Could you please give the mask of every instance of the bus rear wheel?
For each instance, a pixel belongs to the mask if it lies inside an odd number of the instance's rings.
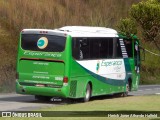
[[[91,94],[91,88],[90,84],[87,84],[85,95],[83,99],[83,102],[88,102],[90,100]]]
[[[130,89],[129,83],[127,81],[125,88],[126,86],[126,90],[123,94],[123,97],[127,97]]]

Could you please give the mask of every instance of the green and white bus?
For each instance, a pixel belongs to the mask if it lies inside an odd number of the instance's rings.
[[[26,94],[35,95],[38,99],[50,97],[73,98],[82,98],[84,102],[89,101],[90,97],[95,96],[111,94],[120,94],[126,96],[129,91],[137,90],[139,82],[140,76],[139,72],[140,66],[140,56],[139,41],[137,37],[128,38],[124,36],[117,33],[117,31],[109,28],[101,27],[75,26],[66,26],[61,28],[52,30],[48,29],[25,29],[21,31],[20,36],[18,51],[17,63],[16,88],[16,92],[20,94]]]

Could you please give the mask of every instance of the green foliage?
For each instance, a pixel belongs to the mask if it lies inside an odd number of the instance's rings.
[[[143,1],[137,4],[135,4],[131,7],[130,12],[131,17],[133,17],[140,26],[142,29],[143,36],[145,41],[151,41],[155,42],[155,44],[159,50],[160,50],[159,46],[157,46],[157,43],[159,39],[157,39],[158,35],[160,35],[160,2],[157,0],[146,0],[148,1]]]
[[[148,42],[151,44],[143,44],[144,49],[145,48],[148,48],[156,53],[157,53],[156,49],[158,49],[160,52],[160,47],[159,45],[160,41],[159,37],[160,33],[160,1],[158,0],[146,0],[148,1],[143,1],[137,4],[132,5],[131,9],[130,10],[130,15],[137,23],[138,27],[140,26],[143,39],[143,40]],[[143,63],[142,61],[141,71],[142,69],[141,76],[141,83],[144,84],[152,84],[159,83],[158,81],[160,77],[159,70],[160,70],[159,61],[160,63],[160,58],[156,56],[154,56],[148,53],[146,53],[146,59]],[[143,42],[142,40],[141,42]]]
[[[160,69],[160,58],[159,56],[155,56],[147,52],[146,51],[145,57],[145,61],[142,61],[141,64],[141,78],[140,83],[143,84],[160,84],[160,71],[159,73]],[[145,48],[146,48],[150,49],[153,52],[157,53],[157,49],[154,44],[155,43],[145,44],[143,42],[142,46]]]
[[[119,33],[128,37],[128,38],[132,37],[131,34],[134,35],[138,34],[137,33],[137,29],[135,21],[130,18],[126,18],[124,19],[120,19],[120,21],[117,26],[118,28]]]
[[[131,17],[132,18],[121,19],[118,25],[118,28],[120,32],[121,33],[128,36],[130,34],[135,34],[136,32],[136,26],[139,27],[140,25],[142,32],[141,30],[143,38],[146,41],[154,42],[157,48],[160,50],[160,48],[158,44],[158,42],[160,42],[159,38],[158,38],[160,34],[160,1],[158,0],[146,0],[148,1],[143,1],[133,5],[132,6],[129,12]],[[136,25],[135,23],[134,21],[136,21]]]
[[[160,42],[158,36],[159,38],[160,30],[160,1],[156,0],[146,0],[148,1],[143,1],[133,5],[132,6],[129,12],[130,13],[130,17],[129,18],[121,19],[119,23],[118,24],[118,28],[120,33],[129,37],[130,37],[130,34],[135,34],[136,28],[138,29],[138,35],[142,37],[142,41],[141,42],[143,47],[146,48],[147,48],[156,53],[157,53],[157,48],[160,50],[158,42]],[[146,53],[146,57],[145,61],[142,62],[141,69],[141,79],[140,83],[143,84],[155,84],[160,82],[159,80],[160,76],[159,72],[160,68],[159,61],[160,63],[160,58],[149,53]],[[149,40],[149,45],[148,43]]]

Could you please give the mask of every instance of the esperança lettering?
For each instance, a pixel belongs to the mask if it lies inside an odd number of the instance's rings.
[[[122,65],[122,61],[108,61],[102,60],[101,66],[107,66],[105,67],[110,66]]]
[[[59,53],[46,53],[32,52],[26,51],[25,50],[24,55],[33,56],[40,56],[53,57],[59,57],[63,56]]]

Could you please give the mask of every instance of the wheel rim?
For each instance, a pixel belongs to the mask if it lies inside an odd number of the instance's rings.
[[[87,89],[86,92],[86,99],[88,100],[90,96],[90,89]]]
[[[126,93],[130,92],[129,91],[129,84],[127,82],[126,87]]]
[[[84,100],[85,102],[89,101],[89,100],[91,96],[91,89],[89,83],[87,86],[85,95]]]
[[[128,96],[129,90],[129,84],[127,82],[126,87],[126,96]]]

